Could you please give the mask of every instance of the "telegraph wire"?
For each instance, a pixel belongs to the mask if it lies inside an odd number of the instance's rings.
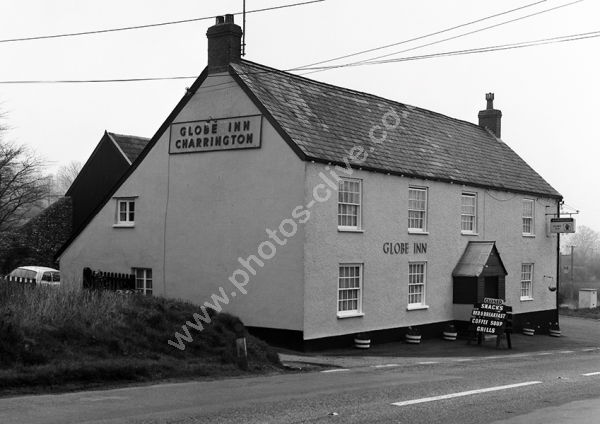
[[[508,44],[483,47],[435,53],[424,55],[411,56],[374,61],[363,61],[337,65],[309,68],[305,69],[319,70],[323,70],[368,65],[375,65],[398,62],[427,59],[433,58],[490,52],[520,48],[533,47],[543,45],[560,43],[600,37],[600,31],[594,31],[592,32],[534,40]]]
[[[409,39],[360,51],[313,63],[296,68],[294,69],[299,69],[331,62],[338,60],[356,56],[362,54],[384,49],[431,37],[437,35],[477,23],[517,11],[534,6],[547,1],[548,0],[542,0],[533,3],[485,17],[441,30]]]
[[[331,69],[339,67],[347,67],[367,65],[375,65],[416,60],[471,54],[483,53],[506,50],[531,47],[568,42],[600,37],[600,31],[592,31],[594,32],[583,33],[528,41],[501,45],[490,46],[436,53],[425,55],[412,56],[374,61],[358,62],[347,64],[327,67],[315,68],[313,69],[322,70]]]
[[[583,1],[579,0],[524,16],[466,33],[396,52],[360,61],[325,67],[314,67],[313,65],[321,64],[356,55],[418,40],[466,26],[509,13],[533,6],[548,1],[543,0],[482,18],[459,25],[407,40],[354,53],[302,66],[283,70],[289,72],[311,70],[299,75],[305,75],[332,69],[353,66],[378,59],[428,46],[479,32],[502,25],[531,17]],[[38,84],[103,83],[115,83],[193,79],[198,76],[175,76],[173,77],[152,77],[105,79],[59,80],[14,80],[0,81],[0,84]],[[215,17],[205,17],[179,21],[174,21],[135,27],[125,27],[118,29],[99,30],[105,32],[144,28],[150,26],[156,26],[210,19]],[[268,8],[258,9],[246,12],[247,13],[277,9],[325,1],[323,0],[311,0],[311,1],[296,3]],[[4,42],[46,38],[53,38],[86,34],[94,32],[84,32],[86,33],[63,34],[50,36],[32,37],[24,39],[0,40],[0,43]],[[401,60],[417,60],[416,57],[411,59],[407,58]],[[258,71],[257,73],[268,71]]]
[[[373,57],[369,59],[365,59],[360,61],[347,63],[347,65],[360,63],[364,63],[391,56],[438,44],[444,42],[467,36],[518,21],[532,17],[562,8],[571,6],[584,0],[575,0],[575,1],[547,9],[499,23],[482,28],[457,35],[417,46],[399,51],[394,52],[379,56]],[[307,65],[309,66],[296,68],[295,70],[309,70],[313,65]],[[313,68],[312,69],[319,69],[316,71],[310,72],[302,75],[323,71],[321,70],[334,69],[324,67],[323,69]]]
[[[600,37],[600,30],[589,32],[520,42],[508,44],[488,46],[475,48],[434,53],[426,55],[419,55],[387,59],[376,61],[357,62],[345,64],[308,68],[303,70],[323,70],[368,65],[378,65],[382,64],[444,57],[483,53],[506,50],[532,47],[596,38]],[[89,83],[122,82],[131,82],[188,79],[196,79],[198,76],[177,76],[175,77],[124,78],[120,79],[71,80],[30,80],[0,81],[0,84],[40,84],[63,83]],[[204,86],[201,88],[204,89],[226,85],[230,84],[235,85],[232,81]],[[250,72],[246,74],[266,73],[271,71],[259,71],[257,72]],[[289,72],[295,69],[288,69],[281,72]]]
[[[180,20],[133,26],[122,27],[106,29],[57,34],[36,36],[7,39],[0,39],[0,43],[5,43],[51,39],[89,35],[132,30],[149,28],[195,22],[206,20],[215,19],[216,15],[210,16]],[[246,11],[246,14],[262,12],[286,8],[311,4],[314,3],[323,2],[326,0],[310,0],[308,1],[276,6]],[[243,12],[237,12],[233,15],[238,15],[243,14]]]

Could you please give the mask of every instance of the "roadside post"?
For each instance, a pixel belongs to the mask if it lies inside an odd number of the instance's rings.
[[[238,321],[234,326],[234,331],[236,335],[236,351],[238,366],[244,370],[248,370],[247,347],[244,327],[242,323]]]
[[[484,336],[487,334],[496,336],[496,348],[499,348],[502,340],[506,340],[508,349],[512,349],[511,335],[512,329],[512,307],[505,305],[503,299],[488,298],[484,298],[483,302],[474,304],[470,321],[470,335],[468,343],[470,344],[472,338],[477,337],[478,346],[482,344],[484,340]]]

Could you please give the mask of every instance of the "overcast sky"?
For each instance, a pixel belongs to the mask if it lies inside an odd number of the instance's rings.
[[[562,194],[567,204],[581,211],[576,220],[600,232],[600,151],[596,121],[600,118],[599,57],[600,37],[530,48],[335,69],[311,74],[310,78],[374,94],[477,123],[477,112],[485,106],[484,93],[495,92],[495,107],[503,111],[502,139]],[[327,0],[320,3],[247,15],[247,59],[283,70],[421,36],[536,2],[536,0],[505,1],[383,0]],[[10,139],[31,146],[49,162],[49,172],[72,160],[85,162],[105,131],[152,137],[193,80],[148,82],[77,84],[0,84],[0,108],[6,113]],[[198,76],[206,64],[206,30],[215,20],[209,20],[130,31],[22,42],[0,42],[0,81],[18,80],[107,79],[149,77]],[[242,0],[102,0],[4,0],[0,2],[0,40],[41,35],[67,33],[188,19],[242,11]],[[600,1],[584,0],[570,6],[394,56],[401,57],[500,45],[600,30]],[[411,48],[570,3],[566,0],[546,0],[534,6],[428,38],[334,62],[341,63],[360,60]],[[306,0],[246,0],[248,10],[298,2]]]

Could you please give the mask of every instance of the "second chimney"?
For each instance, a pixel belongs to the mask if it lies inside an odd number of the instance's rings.
[[[487,128],[494,133],[497,138],[501,138],[501,121],[502,113],[500,110],[494,109],[493,105],[494,97],[494,93],[487,93],[486,96],[487,106],[485,110],[481,110],[478,115],[479,121],[479,125],[483,127]]]
[[[238,63],[241,59],[241,45],[242,29],[234,23],[234,14],[228,14],[224,16],[217,16],[215,24],[207,30],[208,46],[208,74],[227,71],[229,63]]]

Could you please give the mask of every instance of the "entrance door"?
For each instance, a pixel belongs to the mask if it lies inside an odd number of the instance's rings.
[[[484,293],[484,297],[495,298],[499,298],[498,276],[492,276],[490,277],[485,277]]]

